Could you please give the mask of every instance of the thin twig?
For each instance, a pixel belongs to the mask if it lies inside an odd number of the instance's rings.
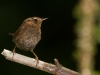
[[[17,53],[15,53],[13,58],[12,60],[13,53],[11,53],[11,51],[4,49],[4,50],[1,54],[5,56],[6,58],[7,59],[21,64],[35,68],[39,69],[46,72],[57,75],[78,75],[80,74],[76,72],[66,68],[60,65],[60,64],[57,59],[54,59],[55,63],[55,65],[51,64],[52,63],[47,63],[39,60],[39,62],[36,67],[36,63],[37,61],[33,58],[28,57]]]

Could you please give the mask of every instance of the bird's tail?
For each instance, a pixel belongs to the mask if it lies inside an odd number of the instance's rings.
[[[9,35],[14,36],[14,33],[9,33]]]

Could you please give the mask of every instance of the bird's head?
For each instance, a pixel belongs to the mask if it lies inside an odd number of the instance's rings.
[[[49,18],[45,18],[35,17],[31,17],[24,20],[24,21],[31,24],[32,22],[32,24],[36,24],[40,26],[41,27],[42,20],[43,21],[47,19]]]

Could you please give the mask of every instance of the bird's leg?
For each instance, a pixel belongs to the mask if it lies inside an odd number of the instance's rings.
[[[31,52],[34,54],[35,58],[36,62],[37,60],[36,67],[39,62],[38,57],[33,51],[32,49]]]
[[[16,45],[11,53],[13,53],[12,59],[13,59],[16,47]]]

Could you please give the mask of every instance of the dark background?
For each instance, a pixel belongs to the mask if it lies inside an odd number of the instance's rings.
[[[73,58],[73,53],[76,49],[74,41],[76,40],[76,35],[74,29],[74,28],[76,21],[74,17],[73,16],[73,10],[76,5],[77,5],[78,1],[79,0],[13,0],[0,0],[0,54],[3,50],[4,49],[13,50],[14,46],[15,46],[13,42],[12,41],[12,36],[8,35],[8,33],[15,32],[21,24],[23,21],[25,19],[29,17],[36,16],[41,17],[43,18],[48,17],[49,19],[43,22],[42,25],[41,30],[42,28],[42,38],[34,50],[34,51],[38,56],[40,60],[50,63],[54,63],[54,58],[57,58],[62,65],[70,69],[77,71],[77,63],[74,57]],[[17,63],[6,60],[1,54],[0,57],[0,75],[38,75],[51,75],[49,74],[39,70],[22,65]],[[30,57],[34,57],[34,56],[31,52],[27,52],[19,49],[17,47],[16,52]],[[96,62],[100,62],[98,60],[100,59],[99,54],[100,53],[98,53],[95,58]],[[100,70],[100,66],[97,65],[100,63],[97,63],[95,67],[96,70]]]

